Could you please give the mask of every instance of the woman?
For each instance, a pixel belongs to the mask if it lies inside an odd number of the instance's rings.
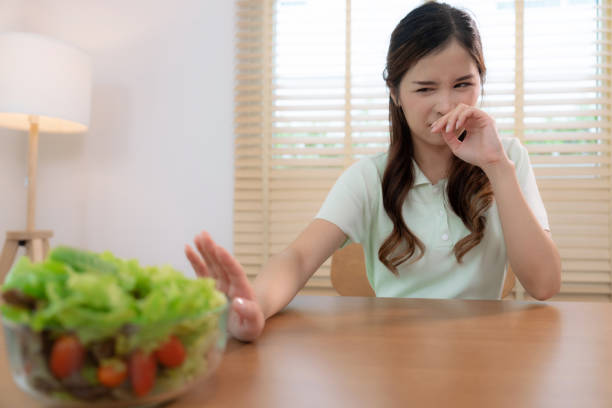
[[[186,245],[186,255],[199,275],[212,276],[218,280],[218,287],[232,299],[228,328],[235,338],[247,341],[256,339],[263,329],[265,320],[285,307],[326,259],[337,249],[348,241],[360,242],[364,248],[368,278],[378,296],[499,299],[508,261],[525,290],[536,299],[547,299],[558,292],[560,285],[560,256],[550,236],[547,216],[537,188],[526,150],[516,138],[500,139],[493,118],[475,106],[481,91],[486,71],[479,34],[474,22],[468,14],[449,5],[429,2],[411,11],[393,31],[387,56],[385,79],[390,92],[390,145],[387,153],[359,160],[338,179],[316,217],[289,247],[269,260],[251,287],[240,264],[223,248],[215,244],[205,231],[194,240],[198,253]]]

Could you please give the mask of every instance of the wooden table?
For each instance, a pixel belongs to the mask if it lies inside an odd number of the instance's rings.
[[[612,304],[600,303],[435,300],[297,296],[283,313],[269,320],[264,334],[256,343],[246,344],[231,340],[219,369],[211,379],[168,406],[172,408],[219,407],[484,407],[612,407]],[[18,389],[10,378],[4,349],[0,361],[0,407],[19,407],[38,406]]]

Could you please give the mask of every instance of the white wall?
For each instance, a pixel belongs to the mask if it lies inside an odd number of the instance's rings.
[[[234,2],[230,0],[96,0],[0,0],[0,31],[18,30],[41,33],[75,44],[92,55],[94,69],[91,124],[88,133],[81,135],[42,134],[40,139],[36,227],[55,231],[52,246],[61,243],[100,251],[108,249],[123,257],[137,258],[144,264],[168,263],[189,273],[190,267],[183,254],[183,247],[200,229],[207,229],[219,243],[230,249],[232,244],[233,172],[233,132],[232,127]],[[26,174],[27,134],[0,129],[0,241],[8,229],[25,229],[27,191],[23,183]]]

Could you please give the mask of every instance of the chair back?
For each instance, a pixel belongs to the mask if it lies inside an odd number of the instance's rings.
[[[338,294],[345,296],[376,296],[367,277],[365,265],[365,259],[362,246],[356,243],[351,243],[343,248],[336,250],[332,256],[330,273],[332,285]],[[502,299],[507,297],[511,292],[515,284],[515,276],[509,266],[504,283],[502,293]]]
[[[367,278],[364,253],[361,245],[356,243],[351,243],[343,248],[336,250],[332,256],[331,269],[330,273],[332,285],[339,294],[345,296],[376,296]]]

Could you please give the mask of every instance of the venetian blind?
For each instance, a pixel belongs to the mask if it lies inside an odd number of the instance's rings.
[[[256,275],[268,257],[282,250],[310,222],[339,174],[356,159],[385,150],[388,143],[388,94],[382,76],[390,33],[402,17],[422,1],[381,0],[375,4],[367,0],[238,0],[236,53],[234,253],[252,277]],[[563,263],[562,299],[611,300],[610,223],[611,180],[610,175],[610,33],[610,3],[592,0],[488,1],[465,0],[448,2],[472,12],[480,28],[488,72],[480,106],[495,117],[501,134],[520,138],[528,148]],[[323,290],[330,289],[328,262],[311,279],[306,288]],[[515,296],[522,298],[524,293],[518,285]]]

